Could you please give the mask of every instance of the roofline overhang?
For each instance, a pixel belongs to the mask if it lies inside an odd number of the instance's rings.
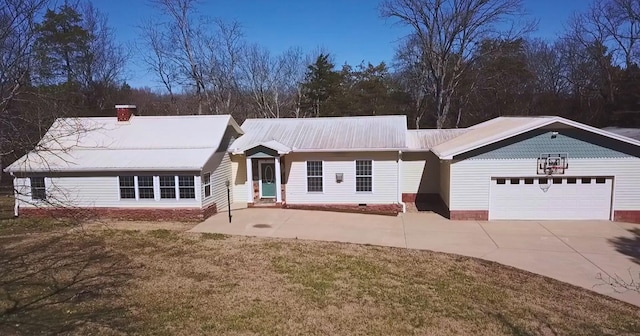
[[[246,149],[245,151],[229,151],[228,153],[232,155],[244,155],[246,153]],[[291,153],[291,151],[287,151],[285,152],[281,151],[277,151],[275,152],[279,155],[285,155]]]
[[[429,148],[430,149],[411,148],[406,148],[408,149],[404,149],[403,152],[431,152],[433,151]]]
[[[479,141],[471,147],[449,153],[441,153],[434,147],[431,151],[435,154],[442,160],[452,160],[454,156],[462,154],[479,148],[499,142],[518,135],[556,123],[560,123],[596,134],[634,145],[640,146],[640,141],[610,132],[584,124],[560,117],[554,117],[544,122],[533,126],[521,127],[514,132],[510,133],[488,141]]]
[[[240,126],[230,114],[229,117],[229,122],[228,124],[232,126],[239,134],[244,135],[245,133]]]
[[[3,171],[10,173],[59,173],[82,172],[104,172],[127,171],[195,171],[201,171],[204,167],[154,167],[150,168],[142,167],[135,167],[103,168],[85,168],[63,169],[30,169],[26,170],[9,169],[9,167]]]
[[[295,149],[295,148],[288,152],[278,152],[278,154],[301,153],[316,153],[339,152],[396,152],[400,151],[403,152],[407,151],[407,148],[364,148],[342,149]],[[230,153],[234,155],[241,155],[245,153],[244,151],[231,151]]]

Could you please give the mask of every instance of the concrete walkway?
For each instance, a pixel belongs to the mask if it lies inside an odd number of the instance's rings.
[[[190,232],[208,232],[238,235],[333,241],[421,249],[452,253],[494,261],[539,274],[598,292],[640,306],[640,293],[632,292],[618,293],[597,279],[599,275],[606,279],[617,275],[628,281],[632,278],[640,281],[640,225],[602,221],[495,221],[489,222],[467,221],[451,221],[433,213],[408,213],[396,217],[298,210],[264,209],[253,208],[233,211],[233,223],[228,223],[228,213],[217,214],[193,228]]]

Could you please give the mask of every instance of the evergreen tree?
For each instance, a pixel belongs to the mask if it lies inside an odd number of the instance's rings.
[[[342,79],[340,73],[334,71],[334,65],[330,60],[330,54],[320,54],[314,63],[308,66],[305,81],[302,85],[304,97],[306,104],[312,108],[313,115],[317,117],[323,115],[331,115],[337,111],[326,110],[320,110],[329,100],[334,99],[338,96]]]

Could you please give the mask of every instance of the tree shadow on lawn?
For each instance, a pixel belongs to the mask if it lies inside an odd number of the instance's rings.
[[[113,333],[126,332],[126,311],[122,294],[125,286],[132,277],[133,272],[129,258],[124,255],[111,251],[101,238],[83,233],[67,233],[51,235],[33,235],[20,237],[0,238],[0,335],[22,335],[67,333],[94,334],[99,330],[103,333]]]

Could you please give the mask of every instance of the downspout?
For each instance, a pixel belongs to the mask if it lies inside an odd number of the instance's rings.
[[[12,177],[12,183],[14,190],[14,217],[18,217],[19,215],[19,199],[16,191],[15,184],[15,180],[16,178],[14,172],[10,172],[10,174]]]
[[[402,200],[402,151],[398,151],[398,155],[397,180],[397,194],[398,204],[402,205],[402,212],[406,214],[406,205]]]

